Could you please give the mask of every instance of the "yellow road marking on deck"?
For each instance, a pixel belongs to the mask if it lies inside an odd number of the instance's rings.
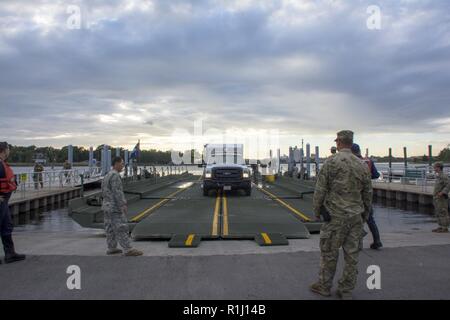
[[[213,222],[212,229],[212,235],[217,237],[218,233],[219,213],[219,211],[221,198],[220,193],[218,193],[216,199],[215,205]]]
[[[225,193],[225,191],[222,198],[223,202],[223,215],[224,213],[223,220],[223,235],[226,236],[227,236],[229,232],[228,221],[228,214],[227,203],[227,199]]]
[[[298,210],[294,208],[285,202],[280,199],[275,195],[266,190],[261,187],[257,186],[261,191],[267,194],[275,200],[299,216],[307,222],[311,221],[311,219]]]
[[[185,242],[186,247],[187,246],[191,246],[192,244],[192,242],[194,238],[194,234],[190,234]]]
[[[272,244],[272,242],[270,238],[267,234],[268,233],[261,233],[261,234],[263,238],[265,243],[268,244]]]
[[[171,200],[172,199],[163,199],[151,207],[143,211],[131,219],[132,222],[136,222],[152,212],[154,210],[158,208],[167,202]],[[183,191],[187,189],[193,185],[190,185],[186,187],[176,191],[171,194],[166,197],[169,198],[170,198]]]

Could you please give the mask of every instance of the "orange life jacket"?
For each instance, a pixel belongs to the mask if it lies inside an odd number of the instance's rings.
[[[0,165],[3,165],[5,173],[5,177],[1,178],[0,179],[0,193],[5,194],[10,193],[16,190],[17,189],[17,185],[15,176],[13,171],[9,165],[4,161],[0,160]]]

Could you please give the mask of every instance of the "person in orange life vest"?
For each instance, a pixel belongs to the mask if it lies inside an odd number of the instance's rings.
[[[5,142],[0,142],[0,233],[5,254],[5,262],[8,263],[24,260],[26,255],[18,254],[15,251],[14,244],[12,238],[13,225],[8,203],[11,196],[12,192],[16,190],[17,185],[13,171],[7,163],[6,161],[10,153],[9,145]]]
[[[378,228],[374,219],[374,211],[372,206],[370,212],[369,217],[367,221],[368,226],[373,238],[373,242],[370,246],[370,248],[376,250],[382,247],[382,245]],[[353,144],[351,149],[353,154],[359,158],[366,163],[368,167],[371,174],[371,179],[377,179],[381,176],[376,168],[374,163],[371,159],[367,158],[363,159],[360,148],[359,144]]]

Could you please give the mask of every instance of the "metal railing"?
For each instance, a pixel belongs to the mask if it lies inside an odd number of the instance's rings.
[[[146,166],[135,168],[129,167],[131,166],[126,166],[121,174],[123,177],[127,177],[133,180],[138,180],[142,178],[150,178],[161,177],[169,175],[180,175],[186,173],[192,172],[195,170],[189,170],[189,167],[185,165],[172,166]]]
[[[392,183],[404,185],[414,185],[420,187],[423,192],[427,191],[428,188],[434,186],[436,181],[435,177],[435,173],[433,169],[427,168],[422,169],[408,169],[398,170],[400,169],[392,170],[380,170],[381,175],[379,179],[376,180],[376,182],[381,183]],[[444,168],[444,173],[450,176],[450,168]]]
[[[15,193],[14,191],[13,197],[18,198],[24,198],[31,193],[36,195],[60,188],[81,186],[87,183],[98,181],[102,179],[102,168],[98,167],[86,167],[67,170],[45,170],[41,172],[35,172],[31,171],[15,175],[18,187]],[[191,167],[183,165],[179,166],[146,166],[145,170],[140,165],[135,172],[132,167],[128,166],[128,171],[125,170],[121,173],[122,177],[127,177],[127,181],[131,181],[145,179],[154,179],[157,183],[159,178],[170,175],[179,175],[190,172],[198,174],[203,169],[193,166]]]
[[[25,197],[25,193],[32,191],[36,192],[52,190],[57,188],[72,187],[78,186],[87,183],[100,180],[101,176],[101,168],[94,167],[90,168],[61,170],[51,170],[39,172],[29,172],[18,174],[16,174],[16,179],[18,187],[15,194],[19,193],[21,197]]]

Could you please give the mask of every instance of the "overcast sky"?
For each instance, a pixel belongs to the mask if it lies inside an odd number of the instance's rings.
[[[89,146],[103,144],[132,148],[140,138],[143,149],[189,148],[186,138],[188,133],[194,134],[194,121],[204,121],[202,130],[233,131],[239,138],[251,133],[273,130],[279,133],[282,153],[287,153],[288,145],[300,145],[302,139],[320,147],[323,155],[327,154],[339,129],[355,130],[355,139],[372,154],[385,155],[388,147],[393,147],[395,155],[402,155],[402,146],[407,146],[412,154],[425,154],[428,144],[432,144],[436,153],[450,143],[450,0],[363,1],[241,0],[159,0],[38,1],[34,0],[11,1],[1,0],[0,5],[0,139],[16,145],[61,146],[69,144]],[[373,12],[367,12],[368,5],[377,5],[381,10],[381,29],[369,29],[367,23]],[[81,27],[72,30],[74,16],[69,5],[77,5],[81,10]]]

